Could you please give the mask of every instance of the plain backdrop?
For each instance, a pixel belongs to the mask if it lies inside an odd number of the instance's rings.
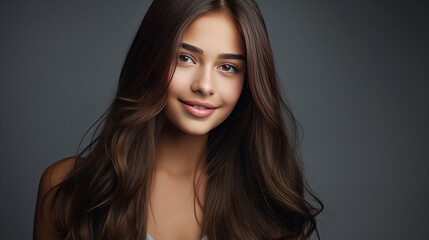
[[[283,91],[303,128],[302,148],[308,182],[327,207],[318,220],[322,239],[429,239],[429,205],[428,142],[429,132],[428,65],[428,1],[316,1],[275,1],[259,0],[259,4],[266,21]],[[104,111],[112,100],[123,61],[136,31],[150,3],[146,0],[114,1],[60,1],[0,0],[0,92],[1,162],[0,239],[31,239],[38,182],[43,170],[56,161],[75,154],[79,141],[85,132]]]

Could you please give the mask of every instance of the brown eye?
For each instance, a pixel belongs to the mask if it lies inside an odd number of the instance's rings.
[[[179,56],[179,61],[186,63],[192,63],[194,62],[191,57],[187,55],[182,54],[180,55]]]
[[[221,65],[220,68],[222,71],[229,72],[237,72],[237,70],[234,66],[227,64],[223,64],[225,65]]]

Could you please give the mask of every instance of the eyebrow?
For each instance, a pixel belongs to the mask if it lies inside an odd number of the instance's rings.
[[[225,59],[234,59],[246,61],[246,57],[240,54],[236,54],[228,53],[226,54],[220,54],[219,53],[218,58]],[[199,54],[203,54],[203,50],[195,46],[185,43],[181,43],[181,47],[192,52],[194,52]]]

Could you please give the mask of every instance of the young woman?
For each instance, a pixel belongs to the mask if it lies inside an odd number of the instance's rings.
[[[323,208],[323,204],[307,190],[300,163],[296,120],[278,90],[278,81],[265,25],[259,9],[253,0],[155,0],[147,11],[126,58],[121,74],[115,99],[100,121],[95,133],[97,137],[77,156],[61,160],[46,169],[40,181],[34,228],[34,239],[191,239],[308,239],[317,228],[315,218]],[[307,193],[321,205],[319,209],[312,206],[306,198]]]

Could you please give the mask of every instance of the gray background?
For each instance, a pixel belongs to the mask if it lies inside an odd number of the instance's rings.
[[[429,135],[428,62],[428,4],[415,1],[314,1],[258,1],[266,21],[283,89],[303,127],[303,153],[308,179],[313,189],[326,205],[326,209],[318,219],[322,239],[429,239],[429,204],[428,145],[426,139]],[[33,220],[38,181],[44,169],[57,160],[74,154],[80,139],[84,133],[106,108],[112,99],[123,59],[150,1],[60,1],[0,0],[0,41],[1,171],[0,234],[2,239],[31,239]]]

